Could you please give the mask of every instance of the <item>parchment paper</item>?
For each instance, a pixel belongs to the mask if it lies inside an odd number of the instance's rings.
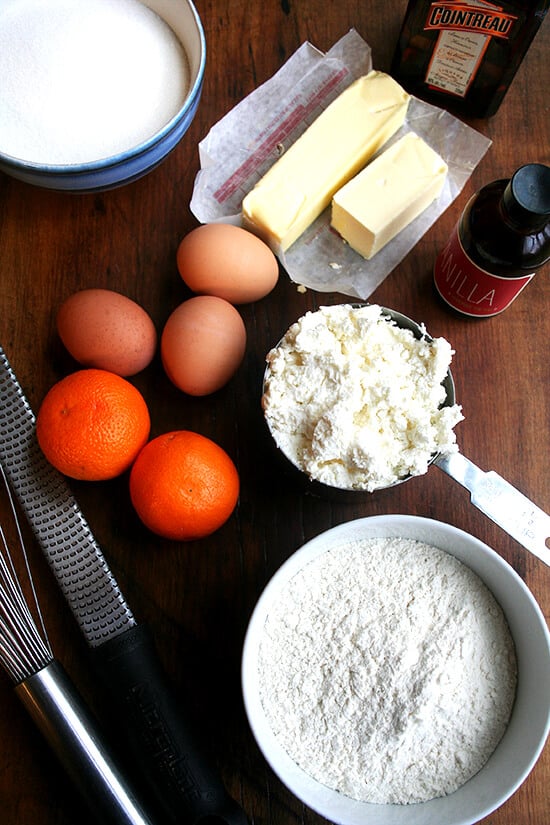
[[[199,145],[200,169],[195,180],[190,208],[200,223],[217,222],[241,223],[241,206],[243,198],[274,162],[303,132],[328,104],[356,79],[372,70],[371,49],[353,28],[326,53],[322,53],[309,43],[304,43],[270,80],[260,86],[213,126]],[[330,206],[286,252],[273,249],[293,282],[321,292],[337,292],[365,300],[405,256],[458,195],[492,142],[447,112],[412,97],[405,123],[384,149],[408,131],[415,131],[448,163],[449,171],[441,196],[371,260],[367,261],[350,248],[330,226]]]

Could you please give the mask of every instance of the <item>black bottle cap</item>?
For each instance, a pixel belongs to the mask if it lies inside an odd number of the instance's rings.
[[[535,163],[522,166],[514,174],[505,189],[503,196],[503,204],[510,218],[523,228],[535,230],[542,228],[550,219],[550,167],[540,164]]]

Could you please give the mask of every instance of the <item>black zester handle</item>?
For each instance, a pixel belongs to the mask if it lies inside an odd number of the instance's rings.
[[[166,679],[149,632],[143,625],[137,625],[92,650],[93,660],[108,693],[114,724],[120,737],[124,737],[145,781],[156,795],[165,816],[175,823],[197,823],[203,819],[214,819],[232,825],[246,825],[247,820],[242,810],[228,794],[209,764],[192,731],[181,715],[181,704]]]

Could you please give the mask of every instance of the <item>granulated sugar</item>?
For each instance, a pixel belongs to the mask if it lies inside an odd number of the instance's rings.
[[[125,151],[150,138],[173,118],[185,100],[189,85],[189,69],[183,48],[170,28],[158,15],[136,0],[8,0],[0,8],[0,151],[21,160],[49,164],[71,164],[93,161]]]
[[[516,666],[513,642],[502,610],[478,576],[451,555],[423,543],[405,539],[373,539],[334,548],[306,565],[288,584],[266,620],[259,661],[261,701],[272,729],[287,753],[308,774],[329,787],[363,802],[404,804],[420,802],[451,793],[482,768],[505,732],[515,696]]]

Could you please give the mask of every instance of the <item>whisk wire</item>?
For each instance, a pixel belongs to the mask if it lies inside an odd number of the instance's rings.
[[[39,630],[17,573],[21,565],[15,564],[4,529],[0,523],[0,663],[16,684],[15,691],[96,815],[96,821],[118,823],[122,825],[154,825],[132,786],[126,779],[104,742],[104,735],[60,664],[54,657],[49,644],[11,491],[0,461],[0,487],[2,480],[9,499],[17,537],[41,631]]]
[[[21,555],[25,565],[27,577],[41,633],[38,628],[33,614],[25,598],[20,580],[17,574],[4,530],[0,524],[0,662],[14,682],[17,684],[49,663],[53,658],[43,621],[14,502],[3,468],[0,463],[0,476],[7,493]]]
[[[47,640],[47,634],[41,611],[27,554],[25,549],[25,545],[18,517],[13,494],[2,464],[0,461],[0,472],[4,486],[7,494],[11,512],[17,535],[17,539],[21,550],[25,566],[27,578],[30,586],[33,602],[43,638]],[[18,580],[12,560],[8,553],[12,569],[14,573],[14,581]]]

